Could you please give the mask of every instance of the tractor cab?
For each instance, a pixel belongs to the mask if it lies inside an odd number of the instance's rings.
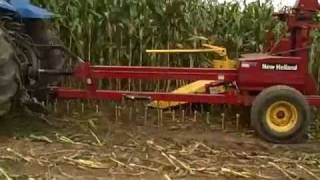
[[[37,6],[33,5],[30,0],[0,0],[0,13],[1,11],[6,12],[13,12],[17,14],[23,19],[48,19],[52,18],[53,14],[47,10]]]

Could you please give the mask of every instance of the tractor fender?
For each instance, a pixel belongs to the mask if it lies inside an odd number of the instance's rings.
[[[31,0],[11,0],[9,5],[11,4],[16,10],[16,11],[22,19],[48,19],[52,18],[53,14],[47,10],[34,5],[29,1]],[[0,0],[2,1],[4,0]]]
[[[0,0],[0,8],[1,10],[0,11],[3,10],[14,12],[17,12],[16,8],[10,4],[6,1],[4,0]]]

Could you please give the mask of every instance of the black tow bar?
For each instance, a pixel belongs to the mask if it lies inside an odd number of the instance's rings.
[[[64,76],[71,76],[73,73],[73,71],[69,70],[63,71],[65,70],[60,70],[44,69],[39,69],[38,71],[39,75],[43,75],[43,74],[47,75],[51,75]]]

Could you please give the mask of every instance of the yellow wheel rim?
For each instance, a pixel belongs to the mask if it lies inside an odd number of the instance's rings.
[[[266,115],[267,124],[271,130],[272,130],[278,133],[285,133],[290,131],[295,128],[298,122],[298,111],[296,107],[292,104],[286,101],[278,101],[280,102],[273,103],[268,109]]]

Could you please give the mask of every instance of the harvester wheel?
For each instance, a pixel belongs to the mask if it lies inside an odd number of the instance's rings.
[[[287,86],[273,86],[261,92],[256,98],[252,106],[251,113],[251,122],[253,127],[260,136],[264,139],[270,142],[275,143],[297,143],[302,141],[307,133],[308,128],[311,114],[309,105],[302,94],[297,90]]]
[[[12,47],[8,41],[5,36],[5,32],[4,31],[0,29],[0,116],[1,116],[7,113],[11,108],[12,101],[18,90],[19,69],[17,64],[15,60],[14,59],[14,51]]]

